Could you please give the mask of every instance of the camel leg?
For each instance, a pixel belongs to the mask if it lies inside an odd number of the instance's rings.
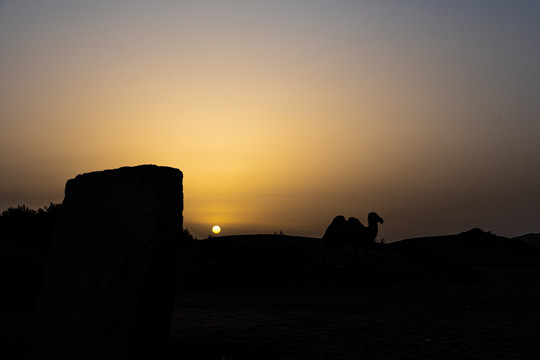
[[[336,243],[335,246],[336,252],[338,256],[339,261],[338,264],[344,264],[344,258],[342,252],[342,247]]]
[[[359,251],[358,246],[354,246],[355,260],[355,264],[358,264],[359,260]]]
[[[326,267],[326,263],[327,251],[329,243],[330,242],[326,241],[324,242],[323,257],[323,266]]]
[[[370,255],[369,246],[364,248],[364,252],[367,263],[374,264],[375,264],[372,260]]]
[[[326,240],[324,244],[323,255],[323,265],[326,266],[327,264],[327,256],[328,250],[331,244],[331,241]],[[336,242],[332,242],[334,246],[334,252],[337,254],[341,262],[341,253],[338,245]]]
[[[345,262],[344,255],[343,257],[342,250],[342,245],[337,242],[332,242],[334,246],[334,253],[337,255],[338,259],[338,263],[333,265],[335,265],[344,264]],[[327,267],[327,256],[328,250],[330,246],[330,241],[326,241],[324,244],[323,253],[323,265]]]

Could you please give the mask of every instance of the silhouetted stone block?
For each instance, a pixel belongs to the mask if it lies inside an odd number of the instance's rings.
[[[63,204],[56,226],[42,289],[36,310],[35,326],[29,340],[27,359],[95,359],[162,358],[166,351],[170,333],[170,323],[173,309],[177,268],[177,246],[181,238],[183,201],[182,182],[183,175],[178,169],[148,165],[78,175],[67,182]]]

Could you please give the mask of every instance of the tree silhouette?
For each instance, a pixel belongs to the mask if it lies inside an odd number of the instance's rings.
[[[35,211],[25,205],[20,205],[6,209],[0,215],[0,281],[7,289],[17,289],[17,293],[24,297],[15,301],[34,301],[41,283],[47,256],[51,242],[55,224],[61,205],[52,203]]]

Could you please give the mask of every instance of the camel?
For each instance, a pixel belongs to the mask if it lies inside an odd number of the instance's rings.
[[[347,221],[343,215],[336,216],[326,230],[322,238],[324,242],[324,262],[326,265],[326,255],[328,247],[332,244],[334,245],[341,261],[342,260],[341,249],[342,245],[352,245],[355,252],[356,260],[359,256],[359,247],[362,247],[366,256],[369,261],[369,249],[375,242],[378,231],[378,223],[384,223],[383,219],[375,212],[368,213],[368,227],[364,226],[356,217],[350,217]]]

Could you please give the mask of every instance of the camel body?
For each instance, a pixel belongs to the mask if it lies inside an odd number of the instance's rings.
[[[368,214],[368,227],[364,226],[356,217],[350,217],[347,221],[343,215],[336,216],[326,230],[322,238],[324,242],[324,263],[326,263],[326,256],[328,247],[333,244],[341,260],[342,260],[341,249],[344,246],[349,245],[354,248],[356,259],[358,259],[360,246],[364,251],[365,255],[369,260],[369,248],[373,246],[378,232],[378,223],[384,223],[383,219],[374,212]]]

